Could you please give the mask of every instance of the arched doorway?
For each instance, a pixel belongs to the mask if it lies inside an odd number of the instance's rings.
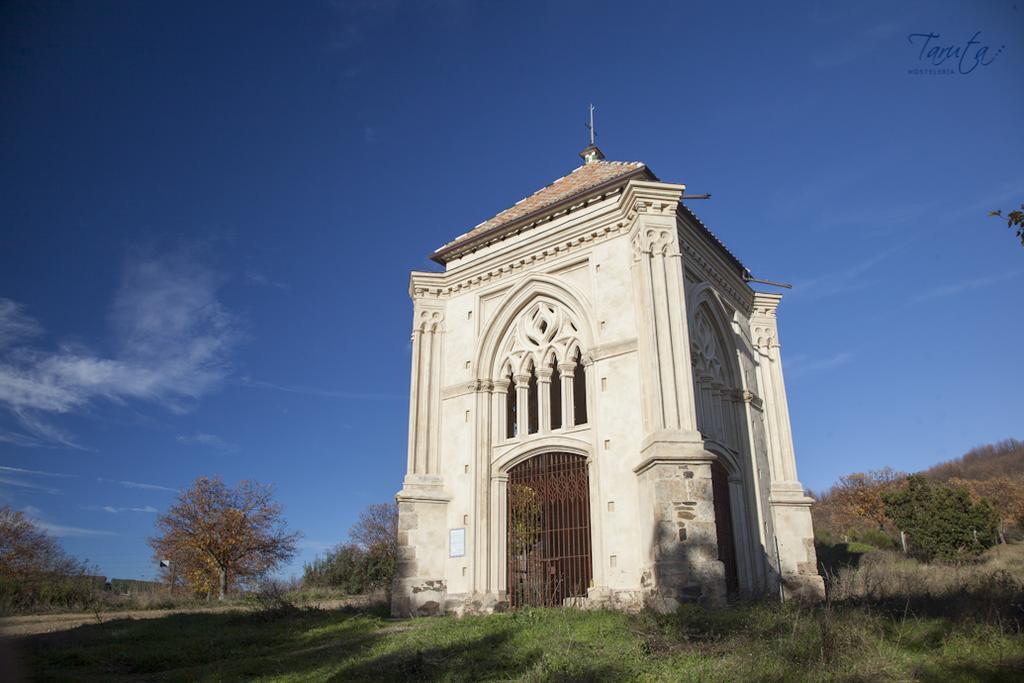
[[[738,571],[728,478],[728,473],[722,464],[716,461],[712,465],[713,504],[715,513],[716,537],[718,548],[718,559],[724,563],[727,592],[731,594],[737,592],[739,588]]]
[[[512,607],[531,606],[562,606],[568,597],[586,597],[592,574],[588,464],[585,456],[559,452],[550,452],[537,455],[511,468],[508,473],[507,583],[509,600]]]

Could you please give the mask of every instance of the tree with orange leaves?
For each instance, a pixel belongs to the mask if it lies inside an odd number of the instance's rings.
[[[883,495],[897,488],[901,482],[905,480],[906,475],[889,467],[864,473],[857,473],[841,476],[837,485],[830,492],[840,510],[849,515],[857,516],[871,521],[880,530],[884,530],[888,520]]]
[[[245,479],[233,488],[226,486],[220,477],[213,478],[199,477],[188,490],[181,491],[177,502],[156,522],[159,535],[149,541],[158,559],[170,559],[172,566],[171,578],[183,580],[196,592],[211,595],[215,589],[221,601],[232,586],[257,580],[294,556],[299,533],[288,532],[280,504],[273,501],[271,488]]]

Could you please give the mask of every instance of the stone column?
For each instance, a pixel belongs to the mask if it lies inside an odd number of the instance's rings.
[[[496,436],[495,443],[506,441],[508,432],[507,417],[508,407],[507,403],[508,397],[508,389],[510,382],[504,379],[499,380],[495,380],[493,384],[493,395],[494,413],[495,417],[493,421],[496,430]]]
[[[641,359],[641,380],[644,391],[644,422],[651,441],[658,441],[662,433],[669,433],[669,441],[698,442],[688,327],[683,289],[683,269],[675,211],[680,193],[657,201],[635,199],[634,209],[636,213],[631,233],[634,252],[633,279],[638,318],[638,342]]]
[[[573,362],[565,362],[557,364],[560,373],[561,387],[562,428],[564,430],[575,426],[574,395],[574,386],[573,382],[576,364]]]
[[[423,307],[416,310],[415,317],[416,323],[413,333],[413,358],[410,397],[408,476],[417,475],[433,475],[438,473],[437,439],[439,431],[440,395],[444,313],[442,309]]]
[[[499,439],[493,439],[494,429],[503,429],[504,419],[504,390],[507,390],[507,381],[499,390],[498,383],[487,380],[479,380],[475,383],[476,411],[475,456],[472,475],[474,484],[474,518],[471,526],[473,533],[473,594],[485,593],[489,590],[488,563],[488,552],[491,539],[486,522],[489,516],[489,502],[490,446],[503,438],[503,432],[498,431]]]
[[[706,451],[698,430],[681,255],[676,211],[684,186],[633,181],[624,194],[623,201],[629,209],[630,233],[633,250],[632,274],[637,320],[644,435],[640,446],[639,465],[633,469],[638,478],[640,501],[640,540],[646,559],[642,580],[646,602],[655,609],[669,612],[685,601],[720,604],[726,593],[724,565],[718,560],[711,468],[716,456]],[[707,402],[704,417],[713,420],[713,410]]]
[[[414,309],[413,362],[410,402],[408,470],[401,490],[396,496],[399,512],[398,555],[392,589],[392,613],[397,616],[438,614],[442,611],[446,597],[444,566],[447,548],[446,527],[446,510],[449,497],[445,492],[440,470],[439,436],[440,428],[440,389],[442,380],[444,308],[440,301],[418,300]]]
[[[528,435],[529,431],[528,397],[530,376],[525,374],[514,375],[517,403],[517,427],[516,438],[523,438]]]
[[[541,368],[537,370],[538,384],[538,428],[540,433],[546,434],[551,432],[550,383],[553,372],[550,368]]]
[[[781,295],[756,292],[750,321],[752,338],[757,359],[757,377],[762,395],[770,477],[769,500],[779,555],[777,570],[787,594],[817,598],[825,596],[823,582],[818,572],[810,509],[813,500],[804,494],[802,484],[798,481],[782,366],[776,314]]]
[[[507,545],[505,535],[507,528],[508,505],[507,492],[508,473],[498,473],[491,476],[491,515],[490,520],[492,537],[496,541],[491,545],[490,555],[493,578],[492,586],[498,601],[504,601],[507,596]]]

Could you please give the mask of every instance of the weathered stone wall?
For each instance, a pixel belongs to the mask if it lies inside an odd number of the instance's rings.
[[[392,587],[392,614],[399,617],[414,616],[429,616],[443,613],[447,595],[444,565],[446,542],[446,526],[445,519],[447,502],[443,500],[410,499],[399,496],[398,551],[395,576]]]
[[[649,562],[639,578],[646,604],[657,611],[669,612],[686,602],[698,602],[710,605],[718,605],[724,602],[726,590],[724,565],[718,559],[710,461],[667,461],[654,464],[638,473],[641,492],[641,505],[647,507],[651,516],[648,528],[653,530],[649,550]]]

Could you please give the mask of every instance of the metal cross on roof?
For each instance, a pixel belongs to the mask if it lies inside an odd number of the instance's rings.
[[[594,114],[595,108],[592,102],[589,106],[589,123],[585,124],[589,131],[589,138],[590,146],[595,146],[595,141]]]

